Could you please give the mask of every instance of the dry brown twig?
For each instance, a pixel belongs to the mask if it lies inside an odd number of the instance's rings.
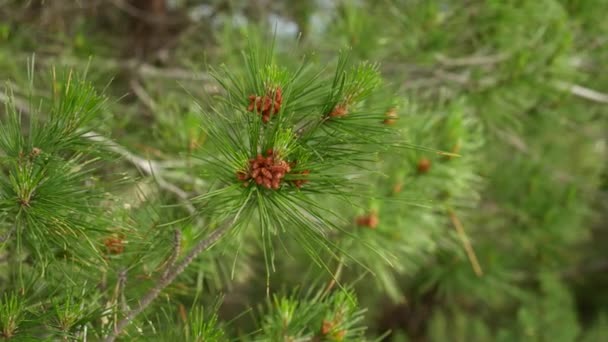
[[[160,277],[156,285],[145,295],[141,299],[136,307],[126,314],[120,321],[116,322],[114,330],[103,340],[106,342],[113,342],[135,318],[145,310],[160,294],[165,288],[169,285],[203,252],[207,250],[223,237],[233,226],[233,219],[228,219],[217,228],[210,233],[206,238],[199,241],[180,262],[173,265],[166,270],[166,274]]]

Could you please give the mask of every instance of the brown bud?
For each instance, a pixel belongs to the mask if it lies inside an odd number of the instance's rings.
[[[244,171],[241,171],[237,172],[237,178],[242,181],[244,181],[248,179],[249,179],[249,175],[245,172]]]
[[[403,183],[401,182],[397,182],[393,187],[393,193],[396,194],[397,194],[401,192],[403,187]]]
[[[264,176],[265,177],[269,179],[270,179],[274,178],[272,177],[272,173],[265,168],[264,168],[260,170],[262,171],[261,172]]]
[[[33,159],[34,158],[38,156],[42,153],[42,150],[40,148],[34,147],[30,153],[30,155]]]
[[[396,123],[398,116],[397,112],[395,108],[390,108],[385,115],[386,117],[384,120],[384,124],[389,125],[393,125]]]
[[[421,158],[418,163],[417,167],[418,173],[423,174],[425,174],[429,172],[431,167],[431,162],[429,159],[425,158]]]
[[[276,179],[272,181],[272,188],[276,190],[277,189],[280,187],[280,182],[279,184],[280,180],[278,179]]]
[[[347,115],[348,111],[345,105],[337,105],[332,111],[330,114],[330,117],[342,117],[346,115]]]
[[[333,327],[333,323],[330,321],[324,320],[322,323],[321,334],[324,335],[328,335],[331,331]]]
[[[115,255],[123,253],[124,249],[124,243],[122,239],[121,238],[112,236],[113,237],[109,237],[104,240],[104,244],[106,247],[108,253],[111,254]]]
[[[356,224],[360,226],[365,227],[372,229],[376,229],[379,223],[379,219],[376,213],[375,212],[371,212],[370,214],[357,217],[356,220]]]

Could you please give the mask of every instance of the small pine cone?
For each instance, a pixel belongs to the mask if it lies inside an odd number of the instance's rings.
[[[258,97],[256,100],[256,108],[258,112],[263,112],[264,98],[262,97]]]
[[[323,320],[321,330],[321,334],[325,336],[326,335],[328,335],[331,331],[333,327],[333,323],[331,321]]]
[[[115,255],[122,254],[124,251],[124,242],[121,238],[117,237],[109,237],[104,240],[104,244],[106,247],[108,253],[111,254]]]
[[[277,87],[274,98],[275,102],[279,104],[280,106],[282,103],[282,99],[283,101],[282,94],[282,88],[278,87]]]
[[[417,170],[419,174],[425,174],[429,172],[431,167],[431,162],[430,160],[426,158],[421,158],[423,159],[420,159],[417,166]]]
[[[34,147],[33,148],[31,152],[30,151],[30,155],[33,159],[34,158],[38,156],[42,153],[42,150],[40,148]]]
[[[267,96],[266,95],[263,99],[263,103],[262,110],[263,112],[267,113],[270,111],[271,107],[273,104],[271,99]]]
[[[249,104],[247,108],[248,111],[253,112],[255,108],[256,104],[256,97],[254,95],[250,95],[249,98]]]
[[[379,219],[376,213],[374,212],[373,212],[367,215],[356,217],[356,224],[359,226],[366,227],[372,229],[376,229],[379,223]]]
[[[272,174],[267,168],[263,168],[262,170],[261,168],[261,172],[265,178],[271,179],[273,178]]]
[[[239,171],[238,173],[237,171],[237,178],[242,181],[245,181],[249,179],[249,174],[243,171]]]
[[[276,190],[279,189],[280,185],[280,179],[273,179],[272,184],[272,189]]]
[[[337,105],[332,111],[330,114],[330,117],[343,117],[347,115],[348,111],[345,105]]]
[[[279,165],[274,165],[270,166],[270,171],[272,171],[273,173],[277,173],[282,172],[286,169],[284,167],[280,165],[280,162]]]
[[[396,122],[398,117],[397,112],[395,108],[390,108],[385,115],[386,117],[384,120],[384,124],[389,125],[394,125]]]

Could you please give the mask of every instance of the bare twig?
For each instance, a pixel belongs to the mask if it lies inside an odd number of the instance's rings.
[[[173,68],[159,68],[136,59],[112,59],[94,58],[96,69],[115,70],[119,69],[130,71],[142,77],[158,78],[194,81],[205,81],[212,82],[215,80],[209,74],[175,67]],[[59,64],[70,67],[87,66],[91,62],[88,60],[84,60],[68,56],[61,56],[61,63],[51,56],[42,57],[37,55],[37,63],[44,65],[52,65]],[[30,55],[22,57],[23,59],[30,58]]]
[[[176,229],[174,232],[174,248],[170,257],[167,261],[167,263],[164,273],[163,271],[162,279],[168,278],[167,277],[171,269],[174,265],[178,258],[180,253],[181,253],[181,242],[182,234],[180,230]]]
[[[592,101],[600,103],[608,103],[608,94],[602,93],[595,90],[578,85],[559,81],[555,83],[555,87],[561,90],[567,91],[576,96]]]
[[[100,135],[94,132],[87,132],[82,135],[88,139],[103,144],[106,149],[120,155],[132,164],[134,165],[145,174],[154,177],[157,183],[160,188],[172,193],[178,197],[184,204],[189,213],[194,214],[196,210],[190,201],[190,196],[185,191],[173,184],[165,180],[163,176],[163,168],[155,161],[145,159],[134,154],[115,142]]]
[[[475,273],[479,277],[483,275],[483,272],[473,248],[464,230],[464,228],[461,222],[458,218],[453,210],[449,208],[448,213],[451,221],[454,226],[465,249],[468,258]]]
[[[132,79],[129,83],[133,92],[139,99],[142,103],[152,111],[155,111],[157,108],[157,104],[143,87],[140,82],[135,79]]]
[[[117,293],[118,299],[120,303],[120,307],[122,312],[126,312],[128,311],[128,307],[124,291],[126,286],[127,278],[127,270],[125,269],[118,273],[118,283],[117,285],[118,289]]]
[[[452,58],[439,54],[435,57],[437,61],[444,66],[449,67],[475,66],[496,64],[504,61],[509,58],[509,54],[503,53],[492,55],[475,55],[456,58]]]
[[[220,227],[215,230],[206,238],[201,240],[193,247],[182,261],[170,268],[166,276],[160,278],[157,284],[145,295],[141,299],[136,308],[132,310],[116,324],[113,332],[106,337],[105,342],[113,342],[133,320],[136,317],[144,311],[160,294],[164,289],[174,281],[176,277],[180,275],[202,252],[210,248],[228,232],[233,226],[233,220],[228,218]]]

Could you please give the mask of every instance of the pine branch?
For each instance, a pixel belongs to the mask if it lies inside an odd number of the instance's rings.
[[[168,275],[171,269],[175,264],[181,252],[181,242],[182,234],[180,230],[176,229],[174,232],[174,248],[170,257],[167,262],[167,265],[163,274],[162,279],[167,278]]]
[[[114,331],[103,341],[108,342],[113,342],[133,320],[147,308],[160,294],[164,289],[168,286],[203,252],[211,247],[225,235],[233,226],[233,220],[227,219],[220,227],[215,230],[206,238],[198,242],[181,262],[171,267],[166,274],[161,277],[156,285],[145,295],[141,299],[138,306],[127,314],[124,318],[117,322]]]
[[[154,177],[159,187],[162,189],[172,193],[180,199],[190,214],[194,214],[196,210],[190,201],[190,197],[187,192],[175,185],[167,181],[163,176],[164,172],[164,168],[159,162],[143,158],[132,153],[122,146],[115,142],[93,131],[83,133],[82,136],[94,142],[101,143],[106,149],[119,155],[135,166],[145,174]],[[21,112],[26,114],[30,114],[30,109],[25,101],[14,96],[10,96],[3,92],[0,92],[0,102],[11,103]],[[187,181],[201,183],[201,180],[192,177],[187,175],[179,175]]]

